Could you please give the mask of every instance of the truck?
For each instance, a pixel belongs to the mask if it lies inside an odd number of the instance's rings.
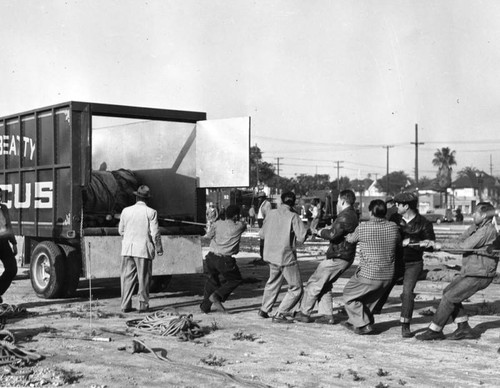
[[[150,206],[157,210],[165,255],[153,261],[153,278],[159,283],[174,274],[201,273],[203,266],[201,238],[205,232],[206,189],[217,187],[244,187],[249,185],[250,163],[250,116],[207,121],[207,113],[76,101],[69,101],[0,118],[0,177],[1,201],[8,207],[18,245],[21,265],[29,266],[32,287],[39,297],[50,299],[74,295],[82,279],[108,279],[120,277],[121,237],[117,231],[121,209],[135,202],[133,191],[143,184],[150,187],[152,194]]]

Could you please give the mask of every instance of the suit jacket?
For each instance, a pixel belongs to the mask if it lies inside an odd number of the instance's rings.
[[[123,236],[121,256],[130,256],[151,259],[155,257],[155,251],[158,253],[163,253],[163,251],[156,210],[149,207],[142,201],[139,201],[134,205],[124,208],[121,214],[119,226],[119,233]]]

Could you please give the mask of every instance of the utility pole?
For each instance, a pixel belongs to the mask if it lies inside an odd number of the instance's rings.
[[[340,193],[340,175],[339,171],[342,166],[340,166],[340,163],[343,163],[343,161],[335,161],[334,163],[338,164],[337,165],[337,188]]]
[[[276,157],[277,163],[277,175],[280,176],[280,159],[283,159],[283,157]]]
[[[417,194],[418,192],[419,179],[418,166],[418,146],[425,144],[422,142],[418,143],[418,125],[416,122],[415,127],[415,142],[411,142],[411,144],[415,144],[415,182],[417,189]]]
[[[492,156],[490,153],[490,176],[494,175],[493,174],[493,165],[492,160]]]
[[[395,147],[393,146],[388,145],[382,147],[386,148],[387,154],[387,159],[386,176],[386,192],[388,196],[389,194],[389,149]]]

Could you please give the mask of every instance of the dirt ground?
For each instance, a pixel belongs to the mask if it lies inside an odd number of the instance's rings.
[[[329,325],[296,323],[288,325],[277,324],[257,316],[268,271],[268,266],[256,266],[251,263],[257,257],[258,241],[254,233],[248,233],[237,257],[245,281],[225,304],[230,314],[217,313],[202,314],[199,309],[204,280],[203,274],[174,276],[166,292],[152,294],[151,305],[153,312],[163,310],[181,314],[193,314],[193,319],[204,329],[205,335],[185,343],[172,336],[162,336],[126,326],[126,321],[148,315],[136,313],[122,314],[119,306],[120,294],[118,281],[92,282],[92,303],[89,302],[88,281],[82,284],[75,299],[45,300],[37,298],[32,290],[26,268],[21,268],[15,282],[4,296],[4,302],[27,308],[27,315],[7,320],[5,328],[13,333],[20,348],[33,351],[44,356],[42,360],[14,371],[2,366],[1,386],[144,387],[437,387],[487,387],[500,386],[499,355],[496,350],[500,347],[500,284],[493,284],[467,302],[471,324],[482,336],[477,340],[452,341],[447,340],[430,343],[401,338],[399,320],[401,286],[396,286],[382,314],[376,317],[375,335],[358,336],[337,325]],[[417,296],[412,330],[419,332],[427,328],[447,281],[421,280],[416,287]],[[316,267],[327,247],[324,243],[308,242],[300,251],[300,269],[305,282]],[[449,268],[460,263],[459,256],[441,253],[426,255],[426,270]],[[335,308],[342,307],[342,289],[355,269],[355,265],[333,286]],[[150,353],[131,353],[130,348],[135,338],[167,358],[161,360]],[[111,338],[110,342],[89,341],[89,338]],[[445,334],[451,333],[456,327],[450,323],[445,329]]]

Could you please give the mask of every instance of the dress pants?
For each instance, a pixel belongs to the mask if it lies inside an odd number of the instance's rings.
[[[331,291],[333,283],[351,266],[352,262],[340,259],[326,259],[320,262],[314,273],[310,277],[305,287],[300,309],[303,314],[310,315],[316,302],[318,302],[318,309],[320,314],[325,315],[333,315],[333,310],[332,303],[333,303]]]
[[[205,271],[207,275],[204,291],[204,298],[203,302],[204,306],[210,307],[212,303],[208,300],[212,293],[216,293],[224,303],[234,290],[242,281],[242,277],[234,257],[230,256],[220,256],[210,252],[206,255],[205,266]],[[224,278],[224,282],[222,284],[219,278],[220,274]]]
[[[130,308],[132,304],[132,298],[135,286],[138,282],[138,299],[140,303],[140,308],[149,308],[149,291],[152,272],[152,259],[141,258],[129,256],[123,256],[121,270],[121,297],[122,295],[121,306],[122,310]]]
[[[265,286],[263,297],[261,310],[268,313],[272,310],[273,305],[277,299],[284,280],[288,283],[288,290],[278,308],[277,313],[287,314],[298,302],[302,294],[302,282],[298,264],[297,261],[291,265],[287,266],[280,266],[273,264],[269,264],[270,273],[269,278]]]
[[[374,320],[372,312],[374,307],[388,286],[391,282],[391,279],[385,280],[373,280],[361,277],[356,274],[348,281],[345,287],[343,293],[345,304],[345,309],[349,317],[349,322],[355,327],[361,327],[374,323]]]

